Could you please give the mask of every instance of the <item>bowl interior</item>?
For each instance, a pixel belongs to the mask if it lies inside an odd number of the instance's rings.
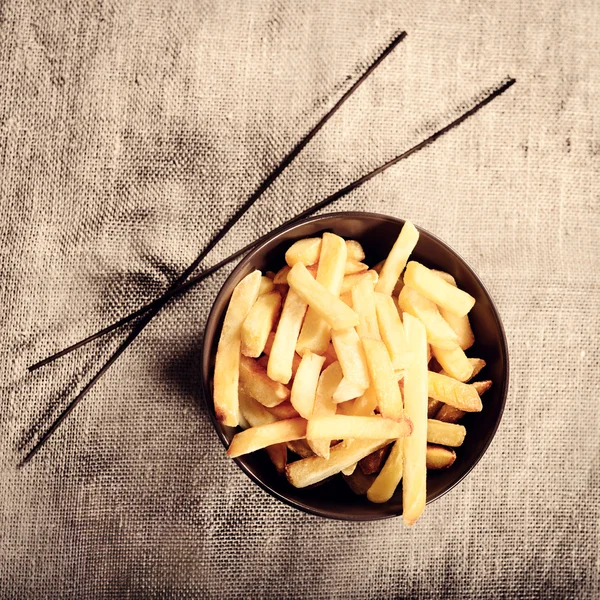
[[[494,385],[483,397],[484,411],[467,415],[462,422],[468,430],[463,446],[456,449],[457,459],[452,467],[444,471],[428,471],[427,502],[434,500],[452,488],[473,468],[490,443],[500,421],[508,387],[508,360],[506,340],[499,316],[485,288],[475,274],[455,252],[433,235],[419,228],[420,238],[411,258],[431,267],[452,273],[460,287],[476,298],[476,303],[469,316],[476,340],[475,345],[467,351],[468,356],[482,358],[488,364],[476,379],[491,379]],[[228,278],[216,299],[207,323],[202,354],[203,394],[216,431],[226,446],[237,430],[220,425],[215,418],[212,400],[212,376],[217,345],[223,320],[231,294],[239,281],[254,269],[276,271],[285,264],[284,255],[288,247],[296,240],[329,231],[347,239],[355,239],[363,245],[367,263],[371,266],[386,258],[405,221],[386,216],[367,213],[340,213],[316,217],[302,222],[277,235],[244,258]],[[402,511],[401,486],[391,500],[384,504],[372,504],[363,496],[354,495],[340,474],[308,489],[297,489],[276,473],[265,452],[257,452],[235,460],[244,472],[271,494],[297,508],[326,517],[350,520],[370,520],[400,515]]]

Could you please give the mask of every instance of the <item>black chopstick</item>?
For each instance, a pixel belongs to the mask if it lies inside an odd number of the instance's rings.
[[[169,299],[182,293],[226,264],[254,248],[269,238],[290,225],[326,207],[402,160],[407,158],[435,141],[440,137],[460,124],[494,99],[502,94],[516,82],[514,78],[509,78],[497,88],[490,92],[470,109],[444,127],[413,147],[383,164],[321,201],[312,206],[274,230],[249,244],[234,254],[215,265],[180,287],[170,291]],[[154,315],[163,305],[153,309],[151,307],[156,301],[150,305],[141,308],[150,311],[150,316],[143,319],[134,330],[86,386],[71,402],[22,461],[20,466],[24,465],[33,457],[81,399],[93,386],[96,382],[117,359]]]
[[[163,305],[173,296],[173,292],[197,269],[199,265],[210,252],[283,172],[321,129],[378,66],[396,47],[407,36],[406,31],[397,34],[370,66],[366,70],[298,144],[294,146],[291,150],[228,221],[222,229],[218,231],[194,261],[172,285],[161,296],[151,303],[80,341],[28,367],[30,372],[43,366],[122,326],[152,309]],[[227,261],[235,259],[231,257]]]

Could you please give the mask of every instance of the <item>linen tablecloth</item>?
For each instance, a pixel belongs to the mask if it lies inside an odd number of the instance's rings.
[[[6,0],[0,5],[0,292],[1,296],[0,595],[4,598],[172,597],[177,598],[593,598],[599,595],[599,462],[598,359],[600,347],[600,4],[595,0],[418,1],[290,2],[91,0],[45,2]],[[459,114],[483,92],[511,75],[518,83],[458,129],[338,202],[328,210],[366,210],[406,218],[442,237],[473,265],[496,301],[508,335],[511,363],[510,392],[500,429],[483,460],[462,484],[429,507],[411,530],[398,519],[372,523],[333,522],[297,512],[265,494],[228,460],[203,408],[199,382],[199,351],[208,311],[230,267],[169,306],[149,326],[28,465],[18,470],[19,460],[124,337],[123,331],[29,375],[26,366],[150,301],[167,287],[289,150],[358,77],[396,33],[409,34],[205,262],[210,265],[418,141]]]

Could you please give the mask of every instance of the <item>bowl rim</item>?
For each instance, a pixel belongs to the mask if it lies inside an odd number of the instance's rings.
[[[486,287],[469,263],[455,250],[436,235],[421,226],[415,225],[418,231],[433,239],[458,258],[470,272],[487,298],[498,326],[501,348],[505,358],[505,373],[500,401],[498,416],[482,449],[466,471],[436,496],[426,501],[426,505],[432,503],[452,490],[472,472],[485,454],[494,439],[502,420],[508,394],[510,371],[508,344],[506,335],[499,311]],[[309,217],[294,223],[282,229],[276,228],[270,236],[241,259],[222,284],[212,304],[204,329],[217,317],[217,302],[223,294],[228,283],[267,245],[289,233],[308,224],[342,218],[357,218],[392,223],[402,227],[407,220],[383,214],[363,211],[342,211]],[[235,463],[249,478],[270,495],[291,507],[306,513],[329,519],[351,522],[365,522],[382,520],[401,516],[402,512],[368,515],[343,515],[323,509],[319,509],[286,496],[270,486],[258,477],[238,458],[234,458]],[[203,338],[201,353],[201,377],[203,401],[209,414],[213,427],[223,446],[227,449],[229,444],[216,417],[212,404],[212,395],[210,387],[211,375],[204,370],[205,356],[209,351],[206,334]]]

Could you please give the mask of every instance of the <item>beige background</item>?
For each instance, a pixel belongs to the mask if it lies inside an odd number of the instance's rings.
[[[114,0],[44,3],[6,0],[0,7],[0,296],[1,300],[0,595],[6,598],[126,597],[335,598],[438,597],[490,598],[597,597],[599,582],[599,467],[598,354],[600,343],[600,110],[600,5],[596,0],[530,1],[180,2]],[[332,210],[363,209],[411,219],[454,246],[478,272],[499,305],[509,340],[513,374],[505,417],[490,450],[468,479],[430,507],[416,527],[406,530],[400,519],[370,524],[330,522],[296,512],[263,493],[227,459],[199,401],[198,351],[208,310],[228,269],[172,306],[156,319],[25,470],[16,470],[23,442],[48,423],[118,342],[119,336],[29,376],[24,367],[133,309],[165,288],[268,172],[355,79],[398,30],[410,34],[209,259],[208,265],[417,141],[452,118],[482,90],[511,75],[519,81],[510,91],[452,133],[338,203]]]

